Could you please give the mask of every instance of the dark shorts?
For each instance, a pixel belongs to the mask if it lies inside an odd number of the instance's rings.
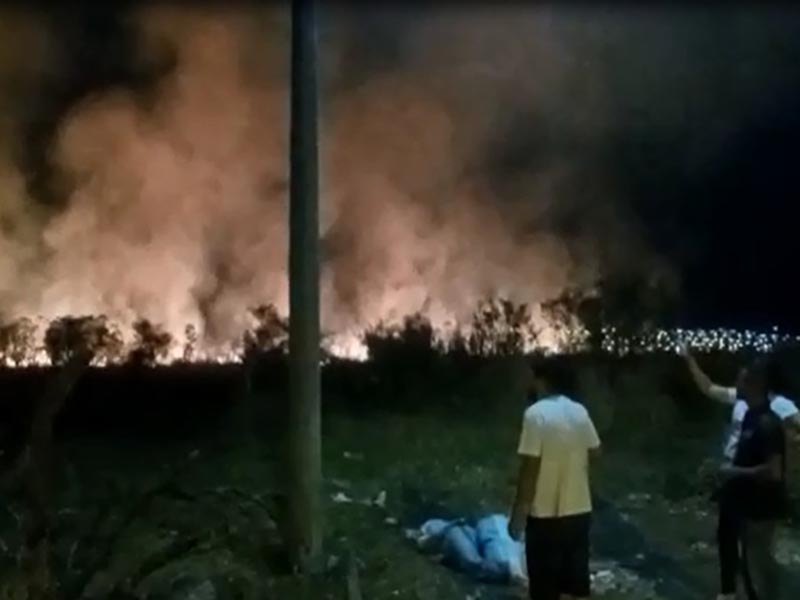
[[[591,520],[591,513],[553,518],[528,518],[526,532],[526,554],[530,587],[530,599],[535,600],[558,600],[561,594],[565,594],[577,597],[588,597],[590,593],[589,548],[589,536]]]

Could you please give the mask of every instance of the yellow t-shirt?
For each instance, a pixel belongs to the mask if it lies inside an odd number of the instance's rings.
[[[592,508],[588,469],[588,450],[600,447],[600,441],[594,425],[586,409],[581,405],[564,396],[559,395],[542,399],[530,406],[525,412],[518,454],[540,458],[540,465],[535,495],[530,510],[530,516],[542,518],[566,516],[591,512]]]

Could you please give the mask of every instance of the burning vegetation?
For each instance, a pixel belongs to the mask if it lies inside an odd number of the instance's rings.
[[[104,316],[118,343],[96,363],[132,360],[148,363],[239,360],[264,315],[250,309],[264,304],[283,319],[287,313],[287,32],[283,9],[239,3],[227,8],[132,4],[126,9],[95,10],[66,21],[21,8],[2,16],[21,43],[6,35],[0,43],[0,83],[14,92],[0,98],[0,307],[3,362],[12,366],[51,362],[43,339],[51,323],[66,316]],[[377,66],[363,62],[363,20],[371,17],[337,7],[322,37],[323,124],[321,155],[322,319],[331,352],[342,356],[365,357],[362,333],[404,327],[405,318],[416,314],[430,322],[438,339],[449,340],[456,328],[467,331],[482,298],[506,298],[515,306],[528,304],[538,343],[558,347],[537,307],[571,289],[590,289],[600,273],[669,273],[645,247],[622,207],[594,199],[613,184],[589,172],[585,156],[560,156],[558,143],[518,124],[531,122],[531,106],[545,115],[564,93],[575,99],[573,84],[588,85],[580,139],[599,137],[606,117],[595,103],[603,92],[572,67],[571,54],[543,12],[487,16],[468,12],[455,21],[438,13],[405,23],[386,42],[397,47]],[[540,33],[520,46],[508,47],[507,26],[518,27],[520,18]],[[528,165],[532,142],[543,144],[536,156],[555,146],[554,159]],[[570,182],[585,178],[597,182],[589,198],[579,197]],[[532,65],[525,85],[505,67],[509,62]],[[486,53],[487,43],[508,51]],[[454,59],[467,70],[450,69]]]
[[[382,323],[364,330],[326,336],[322,342],[324,359],[356,360],[380,359],[390,348],[403,348],[412,353],[416,350],[461,354],[478,357],[513,356],[534,352],[557,353],[576,353],[595,351],[615,355],[658,353],[674,353],[682,343],[701,352],[768,352],[779,347],[798,346],[800,336],[783,332],[776,327],[769,331],[666,328],[645,323],[633,329],[618,318],[592,318],[586,314],[599,299],[582,303],[583,320],[563,300],[546,304],[533,311],[527,306],[504,300],[483,301],[467,323],[439,328],[423,313],[411,314],[395,324]],[[175,337],[162,326],[141,319],[125,331],[105,317],[63,317],[50,322],[23,318],[0,325],[0,365],[9,368],[61,365],[78,352],[88,352],[92,366],[131,365],[150,366],[178,364],[228,364],[241,363],[263,354],[284,353],[288,350],[288,323],[271,304],[249,310],[250,324],[239,342],[225,345],[205,345],[198,335],[196,326],[187,324],[181,337]]]

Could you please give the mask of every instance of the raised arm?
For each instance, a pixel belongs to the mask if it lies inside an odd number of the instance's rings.
[[[680,352],[686,362],[693,380],[701,392],[708,397],[724,404],[733,404],[736,400],[736,388],[721,386],[713,382],[701,368],[686,346],[682,344]]]

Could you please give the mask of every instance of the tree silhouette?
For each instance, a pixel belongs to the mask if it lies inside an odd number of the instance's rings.
[[[4,324],[0,324],[0,360],[4,365],[19,366],[35,355],[36,341],[37,325],[30,319],[26,317]]]
[[[368,351],[368,355],[371,360],[382,363],[391,363],[418,364],[429,360],[438,351],[433,328],[429,320],[419,312],[405,318],[401,326],[387,326],[383,322],[365,332],[363,339]]]
[[[382,323],[368,330],[363,336],[363,341],[368,351],[368,356],[373,366],[372,370],[382,395],[388,393],[403,395],[430,384],[438,362],[440,347],[435,338],[434,330],[428,318],[418,313],[406,317],[401,325],[389,326]]]
[[[243,340],[243,361],[241,397],[239,404],[240,409],[238,417],[242,441],[247,447],[252,448],[254,411],[253,402],[253,391],[256,372],[259,366],[265,358],[280,358],[285,354],[288,347],[288,338],[289,326],[287,320],[281,317],[273,305],[267,304],[250,309],[249,313],[254,325],[244,333]]]
[[[549,301],[542,303],[541,309],[548,322],[558,333],[563,345],[563,350],[571,353],[587,350],[599,349],[602,345],[602,324],[599,319],[599,314],[595,308],[594,299],[591,292],[568,289],[560,296]]]
[[[44,341],[45,349],[53,365],[65,365],[72,359],[82,355],[86,360],[104,363],[118,360],[122,355],[124,343],[119,329],[111,325],[105,316],[82,316],[80,317],[63,317],[52,321],[45,332]]]
[[[129,361],[133,364],[141,366],[154,366],[159,361],[168,357],[173,341],[171,334],[165,331],[159,326],[153,324],[144,318],[134,323],[133,327],[136,337],[134,347],[129,356]]]
[[[558,298],[542,306],[543,310],[556,322],[560,322],[564,326],[578,320],[585,330],[589,349],[596,351],[602,349],[609,330],[613,330],[614,337],[627,340],[633,349],[643,349],[647,342],[648,334],[657,327],[666,325],[676,305],[677,293],[673,282],[668,279],[648,278],[635,273],[628,273],[600,279],[592,289],[569,289]]]
[[[463,328],[460,327],[455,330],[450,338],[447,342],[445,350],[448,356],[455,361],[465,361],[470,358],[469,341],[469,334],[464,332]]]
[[[250,315],[254,322],[254,326],[245,333],[243,341],[245,357],[261,354],[273,351],[283,351],[287,348],[289,327],[287,320],[281,317],[273,305],[269,304],[250,309]]]
[[[525,304],[517,304],[505,299],[496,299],[482,301],[473,316],[468,338],[467,345],[471,354],[481,356],[510,356],[523,354],[527,346],[534,344],[538,336],[536,328],[531,318],[529,307]]]
[[[185,327],[184,333],[185,335],[185,341],[183,353],[183,358],[184,362],[191,362],[195,360],[199,338],[197,330],[194,324],[190,324]]]

